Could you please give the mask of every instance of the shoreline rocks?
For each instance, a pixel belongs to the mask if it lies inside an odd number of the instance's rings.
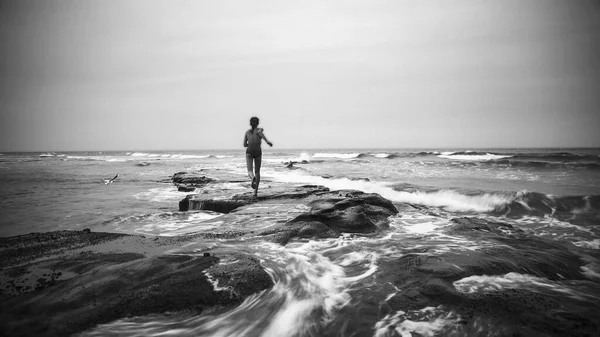
[[[320,222],[334,230],[355,233],[369,233],[387,225],[387,218],[398,213],[396,207],[388,200],[376,194],[368,194],[358,191],[335,191],[336,195],[327,198],[314,200],[308,204],[311,208],[309,212],[300,215],[290,221],[290,223],[301,222]]]
[[[215,179],[204,176],[195,175],[194,173],[182,172],[178,172],[173,175],[171,179],[173,183],[178,187],[178,191],[187,192],[192,192],[197,188],[216,181]]]
[[[235,306],[249,295],[271,287],[273,282],[256,258],[240,253],[225,253],[204,255],[178,253],[174,256],[165,252],[187,242],[207,235],[146,238],[142,236],[78,231],[60,231],[26,235],[2,239],[0,281],[0,330],[9,335],[27,335],[48,336],[69,335],[89,329],[96,325],[135,315],[157,314],[175,311],[190,310],[200,313],[205,309]],[[61,250],[54,248],[68,242]],[[219,290],[215,289],[213,282],[218,282]],[[226,266],[219,263],[223,259],[227,260]],[[21,258],[9,258],[16,254]]]
[[[132,316],[185,311],[191,311],[200,314],[205,311],[226,310],[238,304],[247,297],[273,286],[273,280],[256,258],[234,250],[217,252],[186,252],[180,250],[185,243],[225,239],[243,243],[263,240],[285,245],[294,238],[336,238],[344,231],[360,233],[372,233],[384,227],[388,217],[398,213],[392,202],[377,195],[354,191],[332,191],[322,186],[308,185],[293,187],[267,185],[259,191],[258,199],[252,198],[251,191],[224,198],[203,198],[206,194],[191,194],[179,202],[180,211],[206,210],[225,214],[242,212],[242,217],[259,217],[260,211],[247,211],[248,207],[256,203],[285,205],[283,210],[301,205],[310,209],[290,220],[256,231],[232,228],[213,233],[206,232],[172,237],[146,237],[138,235],[94,232],[89,230],[37,233],[0,239],[0,329],[10,335],[31,335],[48,336],[76,334],[97,325]],[[193,190],[217,180],[192,173],[180,172],[173,175],[172,182],[181,190]]]

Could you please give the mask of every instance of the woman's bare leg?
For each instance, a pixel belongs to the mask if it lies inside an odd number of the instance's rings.
[[[251,180],[254,179],[253,166],[253,159],[251,156],[247,154],[246,157],[246,161],[248,173],[248,175]]]
[[[256,186],[254,194],[255,198],[257,195],[258,188],[260,181],[260,172],[262,161],[262,156],[258,156],[260,157],[254,158],[255,164],[255,170]]]

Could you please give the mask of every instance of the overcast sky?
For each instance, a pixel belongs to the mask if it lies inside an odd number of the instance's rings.
[[[270,0],[159,1],[151,0],[44,1],[0,1],[0,42],[1,120],[0,151],[135,150],[240,149],[251,116],[258,116],[268,138],[279,148],[400,148],[555,147],[600,146],[600,6],[594,0],[436,0],[292,1]]]

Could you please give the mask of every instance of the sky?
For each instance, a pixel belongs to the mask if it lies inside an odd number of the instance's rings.
[[[265,134],[277,148],[411,148],[600,147],[600,3],[593,0],[369,0],[319,1],[241,0],[104,0],[100,1],[50,0],[7,0],[0,2],[0,126],[0,151],[66,151],[242,149],[243,137],[252,116],[258,116]]]

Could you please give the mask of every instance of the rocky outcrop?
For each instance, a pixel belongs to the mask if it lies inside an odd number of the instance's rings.
[[[206,177],[207,176],[202,175],[202,176],[194,174],[195,173],[182,172],[178,172],[173,175],[172,179],[173,183],[178,184],[192,184],[201,185],[215,181],[214,179]]]
[[[38,256],[33,250],[21,250],[20,254],[33,256],[3,262],[3,268],[0,274],[0,330],[8,335],[67,336],[100,324],[131,316],[187,310],[198,312],[215,307],[225,307],[238,304],[247,296],[272,286],[272,280],[255,258],[239,253],[205,254],[201,256],[194,254],[145,254],[141,252],[163,247],[163,251],[179,246],[181,242],[192,238],[147,238],[136,236],[107,237],[102,235],[107,233],[62,232],[58,233],[45,233],[43,237],[68,237],[72,242],[79,241],[78,245],[70,245],[81,249],[46,250],[44,241],[38,242],[35,235],[12,238],[23,247],[40,247],[52,256],[25,264],[15,264],[22,261],[29,261]],[[87,246],[80,243],[89,242],[86,236],[106,238],[100,246]],[[228,263],[220,264],[221,259],[226,259]],[[3,249],[2,256],[10,255]],[[109,245],[110,251],[103,251]],[[220,288],[214,287],[216,281]]]
[[[377,194],[368,194],[358,191],[333,191],[322,199],[318,199],[313,201],[308,204],[311,208],[309,212],[300,215],[290,221],[290,223],[301,222],[320,222],[324,224],[329,228],[336,231],[359,233],[367,233],[375,231],[377,228],[386,226],[389,217],[398,213],[396,207],[388,200]]]
[[[327,187],[312,185],[305,185],[296,187],[292,189],[279,187],[261,189],[258,198],[252,198],[253,192],[248,192],[232,196],[230,199],[212,199],[204,198],[200,195],[196,194],[191,194],[187,196],[179,202],[179,211],[206,210],[227,214],[240,207],[261,201],[287,199],[299,199],[311,197],[317,197],[329,191]]]
[[[195,194],[189,195],[179,203],[179,211],[200,210],[205,210],[218,212],[226,214],[257,202],[270,201],[294,201],[309,206],[310,210],[297,216],[286,222],[272,227],[267,230],[257,233],[257,237],[285,245],[293,238],[327,238],[338,237],[342,232],[361,233],[371,233],[380,228],[386,228],[389,217],[398,213],[396,207],[388,200],[377,194],[369,194],[354,190],[345,190],[331,191],[323,186],[311,185],[306,185],[293,188],[267,188],[262,191],[258,198],[254,199],[251,192],[235,195],[228,199],[204,199]]]
[[[496,234],[500,236],[513,237],[522,237],[525,233],[520,229],[509,224],[476,218],[461,217],[463,218],[455,218],[451,220],[450,226],[446,227],[446,231],[453,233],[455,232],[474,231],[481,231]]]
[[[308,222],[300,221],[298,222],[294,222],[272,228],[258,233],[258,236],[270,241],[283,245],[285,245],[293,238],[333,238],[338,237],[341,233],[337,230],[332,229],[321,222],[316,221]]]
[[[200,199],[196,199],[192,197],[183,199],[179,204],[179,211],[200,210],[204,210],[217,212],[227,214],[239,207],[246,205],[250,203],[249,201],[233,200],[225,200],[205,199],[207,200]]]
[[[209,178],[203,175],[199,175],[194,173],[183,172],[179,172],[174,174],[172,178],[172,182],[177,186],[179,191],[188,192],[192,192],[197,188],[216,181],[215,179]]]
[[[130,235],[118,233],[101,233],[91,232],[88,228],[81,231],[58,231],[43,233],[34,233],[11,237],[0,237],[0,268],[4,268],[8,266],[26,262],[40,257],[57,254],[65,251],[98,244],[103,242],[115,240]]]
[[[220,232],[199,231],[192,235],[167,237],[145,237],[137,235],[98,233],[90,230],[37,233],[10,238],[0,238],[0,330],[10,335],[28,335],[51,336],[76,334],[97,325],[133,316],[185,311],[196,315],[204,311],[223,310],[238,304],[249,296],[272,286],[273,280],[256,258],[234,249],[199,252],[181,250],[190,242],[202,245],[203,240],[231,240],[235,242],[247,242],[269,241],[284,245],[294,238],[336,238],[343,232],[370,233],[385,225],[388,217],[397,213],[395,206],[389,201],[376,194],[368,194],[358,191],[332,191],[322,186],[308,185],[292,187],[265,183],[262,187],[257,198],[252,198],[252,190],[225,198],[217,194],[210,198],[202,198],[202,194],[191,194],[179,202],[180,211],[205,210],[221,213],[233,225],[220,227]],[[181,172],[174,175],[172,181],[180,186],[202,186],[215,180],[206,177]],[[243,226],[244,222],[260,223],[259,227]],[[256,203],[265,203],[260,207],[247,207]],[[308,207],[309,211],[301,214]]]
[[[379,263],[383,277],[379,282],[388,282],[396,287],[396,294],[387,302],[392,310],[417,311],[425,307],[443,307],[453,312],[464,321],[465,327],[469,321],[485,320],[492,316],[494,320],[505,322],[521,322],[518,331],[506,330],[503,335],[523,334],[528,335],[585,335],[591,331],[596,331],[599,326],[593,315],[580,307],[564,308],[559,295],[553,296],[547,292],[539,292],[534,282],[523,280],[531,277],[554,281],[557,287],[574,282],[588,282],[581,269],[586,263],[576,254],[566,249],[562,243],[527,234],[509,224],[476,218],[455,218],[442,230],[454,236],[460,236],[473,242],[482,242],[481,246],[475,245],[463,248],[457,246],[439,247],[446,250],[442,256],[422,251],[407,254],[392,260]],[[529,287],[518,286],[521,281]]]

